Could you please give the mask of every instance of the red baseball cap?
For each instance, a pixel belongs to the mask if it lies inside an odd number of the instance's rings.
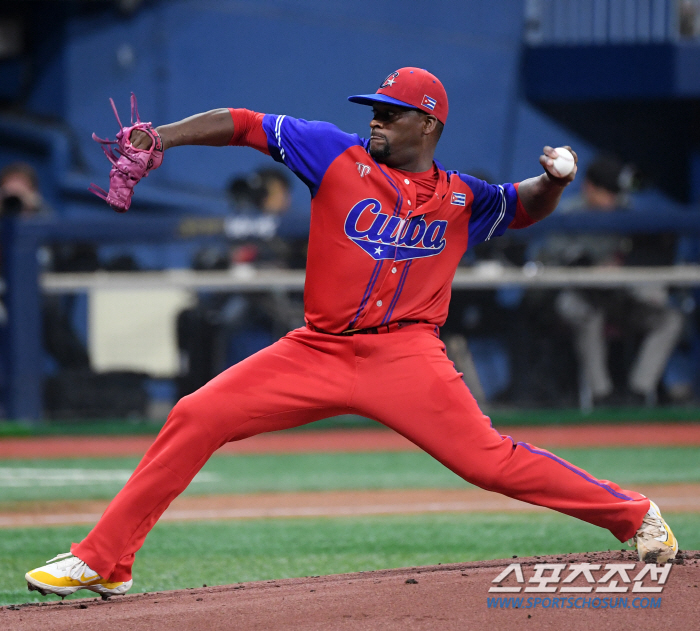
[[[435,76],[423,69],[412,67],[405,67],[393,72],[384,80],[375,94],[349,96],[348,101],[368,105],[378,102],[387,103],[418,109],[434,116],[444,124],[448,114],[448,102],[446,93],[442,84]]]

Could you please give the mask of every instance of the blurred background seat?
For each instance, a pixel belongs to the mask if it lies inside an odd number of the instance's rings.
[[[153,362],[167,358],[168,371],[134,361],[130,366],[145,401],[140,413],[161,419],[176,399],[303,322],[300,278],[282,274],[269,282],[270,270],[303,270],[309,214],[306,186],[274,168],[269,158],[249,149],[180,147],[139,187],[129,214],[118,216],[86,189],[90,182],[106,183],[108,166],[90,135],[116,132],[108,98],[114,97],[124,120],[130,91],[137,93],[142,116],[159,124],[214,107],[231,106],[331,121],[349,132],[368,133],[367,113],[346,103],[346,94],[369,89],[367,83],[414,58],[441,77],[451,97],[450,124],[437,153],[442,163],[494,182],[518,181],[538,173],[537,157],[543,144],[574,146],[579,156],[579,178],[566,192],[560,210],[540,225],[512,233],[467,252],[462,265],[470,280],[454,289],[452,309],[443,331],[448,350],[481,404],[491,409],[628,405],[696,405],[700,380],[699,291],[691,266],[700,263],[699,1],[651,0],[636,3],[613,0],[489,0],[461,3],[439,0],[429,17],[409,11],[397,0],[375,3],[182,1],[24,2],[9,0],[0,9],[0,189],[4,291],[0,313],[0,411],[5,418],[38,420],[54,414],[57,383],[97,383],[96,377],[122,371],[117,362],[100,359],[97,347],[123,352],[131,343]],[[158,301],[155,293],[121,319],[102,307],[105,285],[137,295],[152,282],[145,275],[179,271],[197,273],[166,282],[183,299]],[[538,274],[554,265],[567,267],[560,282],[541,287]],[[607,285],[593,272],[611,261],[623,269]],[[589,306],[594,326],[573,316],[576,304]],[[651,290],[650,269],[670,279]],[[505,283],[501,271],[523,270]],[[130,331],[109,327],[129,320]]]

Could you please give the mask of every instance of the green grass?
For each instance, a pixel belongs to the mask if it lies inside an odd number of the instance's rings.
[[[423,452],[382,452],[378,453],[297,454],[214,456],[204,468],[203,473],[215,476],[215,481],[193,483],[185,493],[192,495],[289,491],[312,491],[346,489],[461,488],[468,484]],[[74,499],[108,499],[114,496],[138,462],[138,458],[80,458],[49,460],[0,460],[0,503],[22,500]],[[623,485],[682,482],[700,482],[700,447],[674,448],[634,448],[558,449],[554,452],[600,478],[612,480]],[[111,470],[120,472],[112,482],[96,484],[71,484],[63,486],[8,486],[9,482],[2,479],[14,469],[84,469],[89,483],[90,470],[100,473]]]
[[[157,524],[137,558],[135,591],[154,591],[217,584],[495,558],[591,550],[620,549],[620,544],[608,532],[559,514],[481,514],[477,513],[349,518],[303,519]],[[214,456],[203,471],[218,476],[218,481],[193,484],[186,494],[274,491],[393,488],[460,488],[467,484],[428,456],[419,452],[383,453]],[[700,448],[608,449],[562,449],[555,452],[597,476],[626,484],[700,481]],[[22,574],[68,548],[71,541],[81,541],[90,527],[73,526],[56,528],[0,529],[0,604],[27,602],[41,597],[26,592]],[[130,471],[136,466],[138,458],[86,459],[0,461],[0,503],[24,499],[112,498],[123,483],[61,486],[2,487],[2,477],[11,468],[115,470]],[[700,549],[700,514],[672,514],[667,516],[684,549]]]
[[[134,568],[135,592],[148,592],[251,581],[458,562],[547,554],[627,548],[606,531],[558,514],[476,514],[407,516],[186,523],[161,523],[155,527],[138,555]],[[68,548],[70,541],[80,541],[89,530],[84,527],[62,527],[45,529],[3,530],[0,542],[0,605],[42,600],[36,593],[28,593],[23,578],[25,572]],[[700,515],[668,514],[668,518],[684,549],[700,549]],[[81,590],[75,597],[87,597],[90,593]]]

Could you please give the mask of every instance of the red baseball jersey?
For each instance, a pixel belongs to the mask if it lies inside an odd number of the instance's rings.
[[[328,124],[233,109],[235,131],[230,143],[253,146],[283,163],[308,185],[312,199],[305,304],[308,327],[297,328],[269,347],[232,366],[192,394],[179,400],[166,424],[127,483],[86,538],[71,547],[72,554],[111,582],[130,581],[135,554],[171,500],[183,491],[212,454],[225,443],[276,430],[288,429],[346,413],[374,419],[404,436],[468,482],[528,503],[545,506],[608,529],[622,542],[634,536],[651,504],[644,496],[595,477],[548,452],[499,434],[481,410],[446,354],[434,328],[445,321],[455,268],[468,246],[502,234],[508,226],[521,227],[532,222],[518,201],[517,185],[494,186],[435,164],[429,172],[412,174],[376,163],[367,152],[367,141]],[[335,333],[407,320],[425,321],[387,335],[324,335],[313,328]]]
[[[518,199],[517,184],[491,185],[468,175],[446,170],[436,160],[437,180],[432,196],[426,202],[410,173],[390,168],[373,160],[368,151],[368,140],[342,131],[330,123],[297,119],[283,115],[266,115],[239,109],[231,109],[235,131],[230,144],[250,146],[266,153],[286,166],[308,186],[311,194],[311,217],[304,300],[306,322],[323,331],[338,333],[351,329],[369,328],[401,321],[421,321],[441,326],[446,319],[454,273],[467,248],[503,234],[508,227],[521,228],[533,223]]]

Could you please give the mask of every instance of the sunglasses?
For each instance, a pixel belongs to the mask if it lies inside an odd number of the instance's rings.
[[[384,123],[395,121],[410,112],[415,112],[427,116],[427,114],[421,110],[414,108],[400,108],[395,109],[377,110],[373,109],[373,120]]]

